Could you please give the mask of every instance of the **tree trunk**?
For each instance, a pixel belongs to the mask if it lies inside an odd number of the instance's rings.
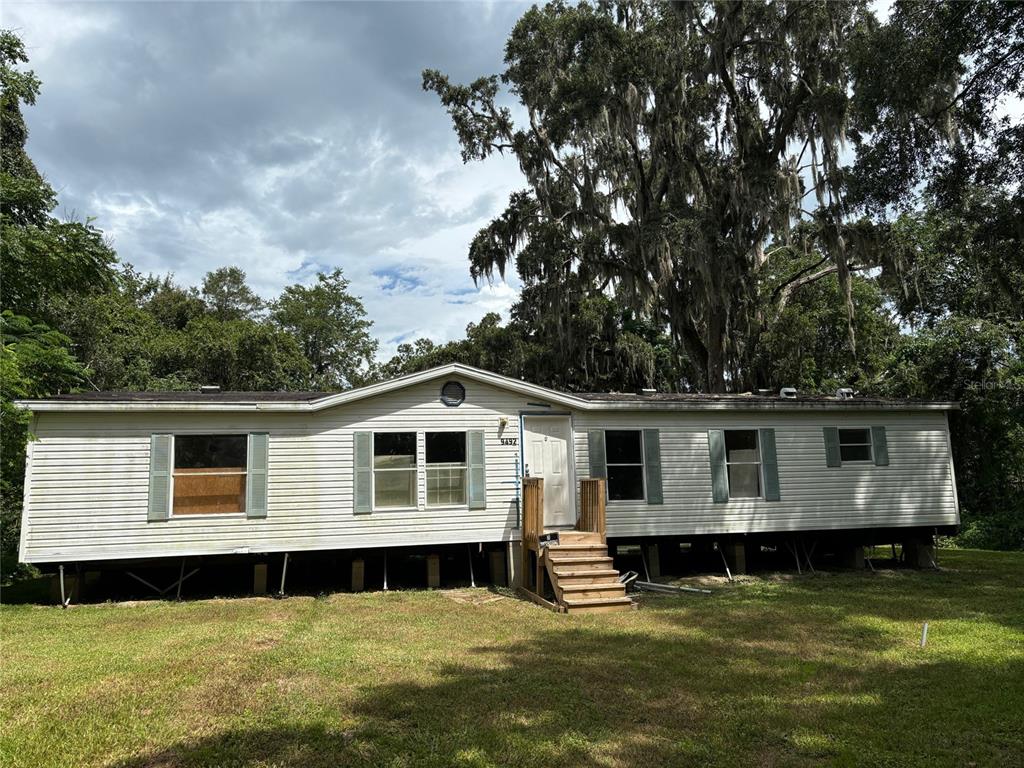
[[[707,354],[705,371],[707,392],[717,394],[726,392],[725,379],[724,338],[725,330],[725,319],[724,312],[718,308],[711,308],[707,318],[706,341]]]

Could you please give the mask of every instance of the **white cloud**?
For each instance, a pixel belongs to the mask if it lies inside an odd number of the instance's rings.
[[[493,310],[506,315],[518,292],[513,284],[473,286],[466,254],[472,237],[523,183],[515,160],[506,156],[464,166],[450,121],[434,95],[423,93],[418,82],[423,67],[438,67],[460,80],[500,71],[503,44],[522,5],[344,4],[22,4],[6,3],[4,25],[20,28],[43,86],[38,105],[25,111],[30,130],[29,153],[59,191],[63,209],[90,218],[112,239],[120,257],[144,272],[174,272],[180,283],[199,284],[205,272],[231,263],[243,267],[258,293],[270,299],[286,284],[312,279],[316,271],[341,266],[366,305],[385,356],[402,340],[425,336],[439,342],[463,336],[465,326]]]

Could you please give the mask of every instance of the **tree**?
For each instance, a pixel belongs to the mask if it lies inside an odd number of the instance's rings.
[[[89,366],[88,386],[103,390],[195,390],[203,384],[215,384],[232,390],[293,390],[305,387],[311,370],[295,337],[265,320],[221,319],[216,312],[208,312],[194,289],[183,288],[168,278],[142,277],[128,266],[121,274],[116,289],[103,294],[80,297],[58,303],[57,315],[61,327],[71,329],[72,349]]]
[[[960,401],[960,410],[950,415],[951,437],[963,528],[962,542],[970,546],[1003,549],[1024,549],[1024,364],[1019,353],[1024,323],[1006,325],[980,319],[949,315],[913,336],[904,336],[887,366],[889,378],[878,388],[879,394]]]
[[[349,293],[349,281],[344,278],[342,270],[338,268],[329,274],[319,273],[315,284],[309,287],[298,284],[286,287],[272,307],[271,318],[279,326],[295,337],[311,367],[310,374],[306,382],[309,388],[328,390],[340,389],[358,385],[367,375],[378,344],[370,335],[371,321],[366,319],[366,313],[360,298]]]
[[[262,300],[247,286],[245,272],[237,266],[227,266],[207,273],[203,282],[201,293],[208,309],[218,320],[252,319],[263,306]]]
[[[20,525],[25,448],[29,436],[27,415],[15,407],[12,400],[21,397],[38,397],[73,389],[84,383],[88,371],[71,356],[69,339],[48,325],[53,320],[53,303],[63,295],[87,295],[108,289],[112,283],[114,254],[104,241],[101,233],[87,222],[61,222],[50,215],[56,204],[55,191],[46,183],[25,151],[28,133],[21,110],[23,105],[33,105],[41,84],[32,72],[19,69],[27,60],[23,43],[12,31],[0,30],[0,278],[0,436],[4,442],[0,451],[0,577],[6,580],[23,571],[17,564],[18,533]]]
[[[395,357],[374,369],[375,380],[387,379],[450,363],[461,363],[565,391],[634,391],[640,388],[653,387],[666,391],[677,389],[682,376],[672,357],[668,336],[654,325],[637,320],[630,311],[611,298],[603,295],[585,297],[567,313],[565,326],[555,330],[545,324],[547,318],[532,309],[535,305],[528,289],[513,307],[511,320],[503,326],[498,313],[488,313],[478,322],[467,325],[465,338],[438,345],[428,339],[418,339],[412,344],[399,345]]]
[[[887,308],[888,297],[876,280],[857,275],[851,278],[851,295],[854,307],[853,323],[858,341],[856,356],[845,343],[847,318],[838,281],[833,274],[794,294],[761,337],[753,364],[758,369],[757,380],[775,393],[783,386],[794,386],[803,392],[833,394],[840,387],[852,387],[860,391],[873,390],[884,376],[890,356],[899,343],[900,329],[895,317]],[[791,260],[797,264],[807,260],[794,254]]]
[[[906,287],[883,280],[897,310],[907,323],[915,327],[931,326],[951,315],[978,318],[1001,324],[1024,321],[1024,254],[1021,225],[1024,220],[1024,195],[988,188],[966,187],[958,193],[959,201],[954,205],[944,206],[931,195],[926,196],[924,209],[903,214],[894,221],[891,242],[899,258],[908,265]]]
[[[34,104],[41,85],[33,73],[20,71],[17,66],[27,62],[23,44],[13,32],[2,30],[0,34],[0,190],[0,273],[4,277],[0,286],[0,306],[42,322],[48,320],[48,303],[51,298],[71,293],[87,293],[109,288],[113,277],[112,266],[116,258],[99,231],[88,222],[60,222],[49,214],[56,206],[56,195],[40,174],[25,151],[28,134],[20,106]]]
[[[39,397],[50,394],[70,391],[82,384],[87,373],[69,352],[69,339],[44,325],[32,322],[29,318],[4,311],[0,317],[0,336],[4,340],[0,349],[0,433],[3,443],[0,453],[0,578],[7,581],[30,571],[17,563],[25,463],[25,447],[29,438],[29,418],[26,412],[15,407],[13,399]]]
[[[855,40],[851,54],[855,98],[851,106],[851,137],[857,149],[857,161],[849,177],[852,203],[882,215],[891,204],[906,206],[914,203],[923,186],[940,205],[954,204],[964,190],[979,186],[1021,187],[1024,182],[1024,129],[1020,111],[1001,114],[1000,106],[1009,98],[1024,99],[1024,4],[999,0],[975,0],[971,2],[901,0],[893,5],[888,22],[866,31]]]
[[[879,260],[878,233],[864,222],[848,222],[840,155],[849,105],[848,45],[872,20],[862,3],[630,3],[567,6],[557,1],[525,13],[506,44],[506,68],[500,80],[522,104],[528,124],[519,128],[499,99],[499,77],[484,77],[462,87],[435,70],[424,71],[423,88],[436,92],[452,119],[466,160],[483,160],[495,152],[515,154],[529,187],[512,195],[507,210],[479,233],[470,248],[471,273],[478,278],[501,274],[513,263],[527,287],[545,286],[548,311],[560,312],[559,295],[599,292],[611,283],[642,316],[665,319],[674,342],[702,372],[701,388],[715,392],[752,385],[751,361],[766,318],[759,290],[775,249],[792,241],[793,227],[802,221],[800,249],[823,254],[817,266],[782,279],[794,291],[834,273],[847,309],[850,344],[854,346],[850,272]]]
[[[902,336],[885,366],[887,378],[876,383],[879,394],[960,401],[961,408],[950,416],[951,437],[964,530],[963,542],[980,547],[1024,548],[1024,364],[1020,355],[1024,344],[1024,248],[1021,243],[1022,200],[1018,194],[969,187],[959,191],[956,205],[944,205],[927,195],[925,209],[901,215],[894,223],[894,241],[912,267],[909,291],[883,280],[879,283],[902,322],[916,331]]]
[[[182,373],[190,381],[202,384],[216,384],[226,390],[252,391],[296,390],[304,386],[311,374],[311,365],[304,357],[300,344],[288,333],[267,323],[244,319],[223,321],[211,316],[192,321],[180,335],[181,346],[176,350],[182,357]]]

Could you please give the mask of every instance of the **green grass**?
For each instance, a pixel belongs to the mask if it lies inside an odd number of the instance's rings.
[[[243,599],[56,607],[3,607],[0,681],[0,764],[7,766],[452,766],[639,766],[680,765],[1021,766],[1024,757],[1024,554],[946,550],[941,573],[900,571],[753,579],[717,590],[713,596],[644,596],[639,612],[578,617],[557,615],[516,599],[477,605],[456,602],[439,592],[400,592],[276,600]],[[930,622],[927,648],[919,648],[922,622]]]

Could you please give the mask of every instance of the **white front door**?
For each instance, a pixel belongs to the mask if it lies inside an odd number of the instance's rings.
[[[526,416],[523,421],[525,473],[532,477],[541,477],[544,481],[544,523],[546,527],[574,526],[576,521],[573,480],[573,470],[570,460],[571,423],[569,416]]]

